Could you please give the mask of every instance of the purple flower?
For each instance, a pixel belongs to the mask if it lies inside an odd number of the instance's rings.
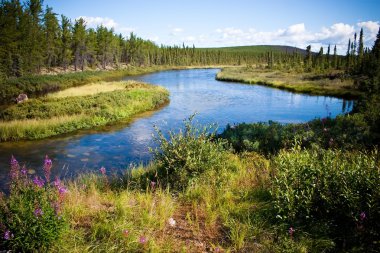
[[[37,187],[41,188],[44,186],[44,182],[45,183],[43,179],[37,176],[35,176],[33,180],[33,182]]]
[[[47,155],[45,157],[44,164],[43,168],[46,181],[48,182],[50,181],[50,177],[52,165],[52,162]]]
[[[67,189],[62,185],[58,187],[58,191],[60,195],[63,195],[67,193]]]
[[[364,211],[360,213],[360,220],[363,221],[366,219],[366,214]]]
[[[104,176],[106,174],[106,170],[105,167],[102,166],[100,169],[100,171]]]
[[[12,154],[11,159],[11,167],[17,167],[19,165],[18,162]]]
[[[12,154],[11,159],[11,163],[10,161],[11,166],[10,175],[12,181],[15,180],[17,180],[19,176],[19,167],[20,167],[18,162]]]
[[[155,189],[156,183],[157,182],[151,181],[150,184],[151,188],[154,189]]]
[[[24,165],[21,170],[22,175],[25,175],[23,176],[27,175],[27,170],[25,166],[26,165]]]
[[[57,192],[61,195],[65,195],[63,194],[67,193],[67,189],[66,188],[61,182],[57,176],[53,183],[56,188],[59,191]]]
[[[6,230],[4,233],[3,239],[4,238],[6,240],[11,240],[9,239],[13,238],[13,234],[9,231],[11,230]]]
[[[323,125],[327,122],[327,118],[322,118],[321,121]]]
[[[128,237],[129,233],[129,230],[124,230],[123,233],[124,236],[127,237]]]
[[[36,216],[37,218],[43,215],[43,212],[41,208],[36,208],[34,211],[35,218]]]
[[[140,236],[139,239],[139,243],[142,244],[146,244],[147,242],[147,238],[144,236]]]
[[[290,227],[288,231],[290,236],[292,237],[295,231],[296,230],[292,227]]]
[[[57,187],[61,186],[61,182],[58,177],[56,177],[53,183],[56,188],[59,188]]]

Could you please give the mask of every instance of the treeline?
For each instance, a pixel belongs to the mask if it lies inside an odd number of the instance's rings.
[[[348,43],[347,56],[337,55],[337,48],[328,46],[326,53],[322,46],[318,53],[313,53],[310,45],[305,51],[295,50],[272,50],[269,46],[267,52],[252,49],[231,51],[220,49],[198,49],[193,46],[158,46],[154,42],[140,38],[133,33],[126,37],[116,33],[112,30],[100,25],[96,29],[87,27],[84,19],[80,18],[73,21],[63,15],[58,15],[48,6],[44,9],[42,0],[29,0],[23,3],[19,0],[0,0],[0,80],[7,78],[39,73],[44,69],[59,67],[66,69],[73,66],[75,70],[83,70],[87,68],[105,69],[109,66],[117,68],[122,64],[138,66],[163,65],[178,66],[203,65],[254,65],[268,68],[292,70],[302,72],[325,72],[333,70],[342,70],[351,75],[364,76],[365,80],[376,74],[373,57],[375,51],[364,47],[363,40],[363,30],[360,31],[359,38],[355,35]],[[359,85],[364,86],[362,79]]]
[[[43,9],[43,0],[30,0],[23,3],[19,0],[1,0],[0,5],[0,78],[17,77],[29,74],[40,73],[42,69],[50,69],[56,67],[66,69],[73,65],[75,70],[83,70],[87,67],[105,69],[109,66],[117,67],[121,64],[127,64],[139,66],[146,65],[171,65],[175,66],[184,65],[238,64],[250,64],[260,62],[265,63],[265,54],[260,54],[249,52],[228,52],[209,50],[199,50],[194,47],[157,45],[151,41],[140,38],[132,33],[126,38],[103,26],[99,26],[95,29],[86,27],[86,21],[82,18],[77,19],[73,22],[65,16],[56,14],[50,6]]]

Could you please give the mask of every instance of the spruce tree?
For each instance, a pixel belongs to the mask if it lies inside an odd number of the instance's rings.
[[[87,51],[86,44],[86,27],[85,22],[83,18],[81,18],[77,20],[76,19],[73,31],[73,43],[74,61],[74,65],[75,71],[79,68],[83,71],[85,67],[86,63],[86,55]]]
[[[44,38],[45,50],[45,66],[48,68],[52,67],[57,65],[58,61],[60,37],[60,32],[59,25],[58,21],[56,17],[57,14],[53,13],[52,8],[48,7],[47,6],[44,16],[44,20],[43,18],[44,24],[43,29],[45,34]]]
[[[72,49],[71,51],[72,43],[72,26],[71,22],[66,16],[62,15],[61,16],[61,24],[60,28],[61,30],[60,35],[61,35],[59,60],[59,64],[66,70],[72,60]]]

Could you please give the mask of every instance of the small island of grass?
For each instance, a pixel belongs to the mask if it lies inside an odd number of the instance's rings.
[[[90,84],[65,90],[55,93],[51,93],[46,97],[31,99],[23,103],[11,106],[0,112],[0,141],[29,140],[38,139],[74,131],[80,129],[85,129],[110,123],[122,120],[128,120],[139,113],[155,109],[168,102],[168,91],[161,87],[133,81],[125,82],[105,82]]]

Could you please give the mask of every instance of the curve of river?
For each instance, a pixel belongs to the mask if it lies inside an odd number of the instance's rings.
[[[193,70],[166,71],[145,75],[126,78],[163,86],[170,90],[170,104],[155,112],[146,113],[141,117],[129,123],[120,123],[114,126],[109,126],[91,130],[80,131],[57,137],[42,140],[11,143],[0,143],[0,188],[4,188],[7,182],[10,158],[12,153],[21,164],[26,164],[31,173],[41,171],[44,155],[49,155],[53,161],[53,174],[62,177],[71,176],[78,172],[96,170],[103,166],[110,170],[118,170],[127,168],[131,163],[147,163],[152,157],[147,148],[154,145],[152,137],[154,133],[153,125],[157,125],[163,132],[180,127],[184,119],[197,112],[196,120],[201,124],[217,123],[220,131],[229,123],[255,122],[272,120],[284,123],[306,122],[317,117],[335,116],[341,113],[349,112],[352,108],[352,103],[337,98],[299,94],[257,85],[248,85],[237,83],[216,81],[215,76],[219,69],[197,69]]]

